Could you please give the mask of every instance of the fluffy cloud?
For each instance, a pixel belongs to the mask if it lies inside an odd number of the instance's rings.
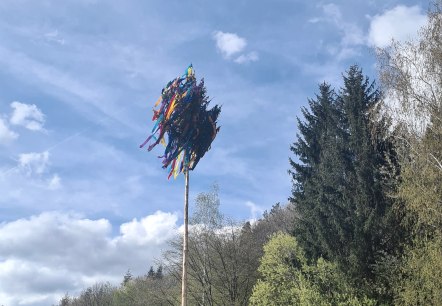
[[[43,174],[46,170],[48,166],[49,162],[49,151],[44,151],[46,152],[36,153],[34,152],[21,154],[19,155],[18,164],[19,169],[23,171],[27,176],[38,175]]]
[[[225,59],[231,59],[235,56],[236,57],[232,60],[238,64],[242,64],[257,61],[259,58],[257,52],[253,51],[248,53],[242,53],[247,45],[246,39],[243,38],[234,33],[227,33],[218,31],[214,33],[213,38],[215,39],[217,48],[221,53]]]
[[[383,13],[383,14],[374,16],[371,21],[368,40],[370,44],[381,48],[389,45],[392,39],[401,40],[412,38],[417,35],[417,30],[426,23],[426,15],[421,13],[421,10],[419,6],[412,6],[410,7],[399,5],[394,8]]]
[[[177,222],[178,218],[176,214],[159,211],[140,220],[133,220],[120,226],[120,234],[112,236],[112,226],[108,219],[91,220],[74,214],[54,212],[47,212],[28,218],[0,224],[0,285],[0,299],[6,305],[49,305],[58,301],[61,296],[67,292],[74,294],[97,281],[110,281],[118,284],[127,269],[140,274],[144,273],[166,246],[166,242],[177,234]]]
[[[0,145],[4,145],[8,144],[19,137],[19,134],[9,128],[8,122],[13,125],[17,125],[22,126],[30,130],[37,131],[43,130],[44,120],[45,122],[45,117],[41,110],[35,105],[26,104],[15,101],[10,104],[13,109],[12,116],[8,119],[6,115],[4,118],[0,117]]]
[[[259,217],[260,216],[261,216],[264,211],[264,209],[256,204],[250,201],[247,201],[245,204],[250,210],[251,215],[251,219],[252,221],[256,221]]]
[[[240,37],[234,33],[226,33],[218,31],[214,34],[214,38],[218,49],[227,59],[234,55],[242,51],[246,47],[247,43],[245,39]]]
[[[338,23],[342,21],[342,14],[339,8],[336,4],[332,3],[328,4],[326,4],[322,6],[323,11],[326,16],[333,19],[336,23]]]
[[[328,52],[340,61],[359,55],[358,46],[365,44],[366,39],[362,30],[357,24],[351,23],[344,20],[341,10],[335,3],[331,3],[329,4],[321,5],[321,7],[325,17],[325,21],[330,23],[334,25],[338,30],[341,34],[341,40],[339,45],[331,45],[327,46]],[[322,19],[313,19],[314,24]]]
[[[358,25],[351,23],[345,21],[342,15],[340,8],[336,4],[330,3],[332,4],[327,4],[322,6],[323,11],[325,16],[328,21],[334,23],[335,25],[343,35],[342,37],[341,44],[344,48],[350,46],[354,46],[364,44],[365,40],[362,29]]]
[[[0,119],[0,145],[5,145],[16,139],[19,135],[13,131],[9,129],[8,125],[7,124],[1,117]]]
[[[166,240],[174,236],[176,231],[172,225],[176,224],[177,216],[172,214],[157,211],[155,214],[147,216],[139,221],[134,219],[130,222],[121,225],[120,230],[122,236],[118,239],[127,243],[139,245],[143,245],[150,242],[160,243],[166,239]]]
[[[10,123],[14,125],[18,125],[34,131],[39,131],[43,130],[43,126],[45,121],[45,116],[42,112],[36,105],[32,104],[27,104],[16,101],[11,103],[11,107],[13,108],[13,112],[10,119]]]
[[[60,37],[58,30],[53,30],[53,31],[45,33],[44,36],[47,42],[51,42],[56,43],[61,45],[65,45],[66,42],[65,39]]]
[[[0,168],[0,188],[3,192],[3,196],[0,203],[3,207],[9,203],[13,202],[15,206],[19,206],[26,202],[33,206],[34,201],[39,201],[53,204],[48,196],[48,191],[53,191],[58,190],[62,187],[61,178],[57,173],[53,173],[50,168],[50,155],[49,151],[24,153],[18,155],[17,162],[15,166],[8,168]]]
[[[144,213],[142,207],[148,197],[153,207],[157,206],[167,210],[174,210],[176,201],[182,201],[181,184],[164,184],[164,171],[156,164],[152,166],[145,162],[146,158],[140,162],[112,144],[96,141],[85,135],[76,134],[76,137],[70,137],[60,140],[61,146],[56,143],[45,151],[29,151],[24,154],[14,156],[15,162],[11,159],[0,165],[0,207],[13,211],[20,209],[22,214],[26,215],[49,210],[73,210],[95,215],[107,213],[117,215],[123,218],[141,217]],[[168,194],[168,201],[164,202],[164,194]],[[64,145],[69,140],[69,146]],[[155,157],[152,162],[156,163]]]
[[[54,174],[48,181],[48,189],[52,190],[56,190],[60,188],[61,186],[61,179],[58,174]]]
[[[240,64],[245,63],[257,61],[259,58],[257,53],[253,51],[247,54],[243,54],[239,56],[239,57],[235,59],[235,62]]]

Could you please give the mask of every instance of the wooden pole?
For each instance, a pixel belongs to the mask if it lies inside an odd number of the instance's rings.
[[[189,184],[189,171],[187,168],[185,171],[185,189],[184,212],[184,223],[183,246],[183,256],[182,279],[182,283],[181,302],[181,306],[187,306],[187,268],[188,246],[188,206]]]

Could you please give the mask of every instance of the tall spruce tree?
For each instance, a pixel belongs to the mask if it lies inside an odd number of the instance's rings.
[[[335,220],[350,231],[346,243],[346,256],[335,258],[345,265],[354,278],[362,277],[372,279],[371,266],[375,263],[376,253],[381,250],[383,236],[385,232],[383,228],[383,220],[390,202],[384,195],[381,168],[385,155],[381,148],[375,146],[375,140],[371,132],[376,122],[370,120],[370,115],[380,101],[380,92],[368,78],[364,77],[361,70],[356,66],[351,66],[344,78],[344,85],[340,93],[338,101],[343,113],[342,120],[342,126],[344,130],[344,146],[342,154],[346,165],[345,184],[341,206],[346,210],[347,218],[342,218]]]
[[[393,176],[385,174],[385,170],[394,161],[394,151],[387,135],[387,127],[384,121],[377,118],[377,106],[380,102],[380,93],[373,82],[363,75],[359,67],[351,66],[344,76],[344,84],[337,97],[327,84],[322,84],[317,99],[309,101],[310,111],[303,109],[305,121],[298,120],[299,132],[298,139],[290,148],[298,157],[300,162],[291,161],[294,184],[292,200],[295,204],[298,217],[294,231],[295,235],[311,260],[321,257],[337,262],[357,284],[370,283],[374,278],[372,266],[380,252],[389,252],[392,246],[389,231],[393,231],[390,220],[391,201],[386,195],[391,186],[390,182]]]
[[[295,234],[304,248],[309,258],[316,258],[320,256],[327,256],[321,246],[326,239],[321,239],[326,234],[325,223],[326,216],[320,204],[320,195],[317,189],[320,176],[319,170],[321,161],[321,154],[325,149],[327,138],[337,133],[339,115],[336,106],[336,94],[329,84],[323,82],[319,87],[319,94],[316,95],[316,99],[309,99],[308,103],[311,110],[301,108],[305,121],[301,121],[298,117],[298,127],[300,134],[297,135],[298,140],[291,147],[291,151],[298,157],[299,163],[290,158],[292,169],[289,171],[293,178],[293,191],[291,201],[295,203],[298,217],[295,224]]]

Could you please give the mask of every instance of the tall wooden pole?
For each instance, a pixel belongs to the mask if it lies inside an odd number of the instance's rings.
[[[183,246],[183,256],[182,279],[182,283],[181,302],[181,306],[187,306],[187,268],[188,246],[188,206],[189,184],[189,170],[185,169],[185,184],[184,217],[184,223]]]

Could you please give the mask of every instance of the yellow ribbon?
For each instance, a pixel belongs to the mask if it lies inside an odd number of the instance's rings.
[[[176,99],[175,98],[172,102],[172,103],[166,115],[166,119],[169,119],[170,116],[175,107],[175,103]]]
[[[182,151],[178,156],[175,163],[175,169],[173,170],[174,172],[174,179],[176,179],[180,172],[180,162],[182,154]]]
[[[166,147],[166,143],[164,137],[162,137],[160,141],[161,144],[165,147]]]
[[[155,107],[157,107],[160,103],[162,100],[162,96],[160,96],[156,102],[154,106]]]

